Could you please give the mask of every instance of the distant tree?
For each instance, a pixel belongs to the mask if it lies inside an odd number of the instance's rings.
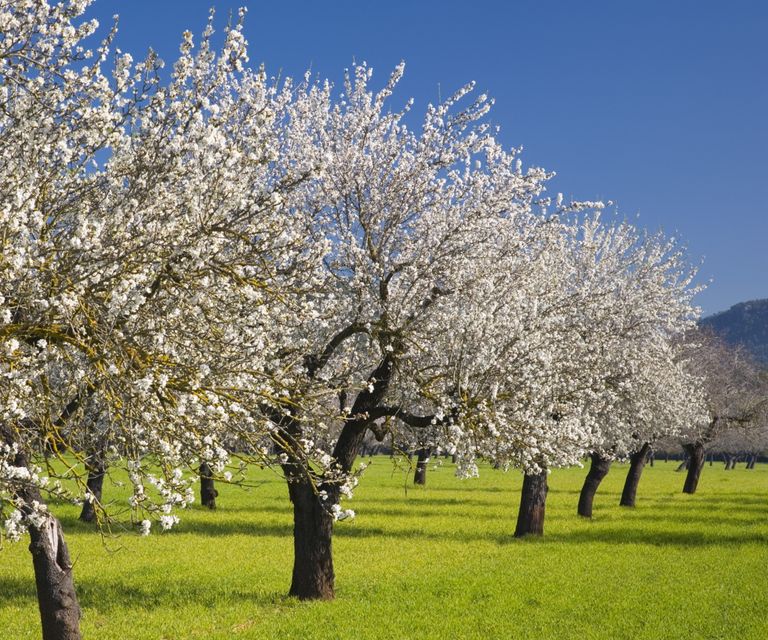
[[[719,441],[723,443],[751,432],[757,434],[761,429],[760,417],[764,414],[767,398],[764,377],[760,373],[759,368],[743,348],[730,346],[709,332],[699,331],[690,334],[691,352],[690,367],[704,378],[704,389],[708,418],[690,424],[682,433],[680,440],[688,457],[688,468],[683,492],[691,494],[696,492],[704,464],[706,447]]]

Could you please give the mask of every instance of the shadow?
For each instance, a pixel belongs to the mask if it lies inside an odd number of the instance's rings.
[[[470,492],[493,493],[510,493],[510,488],[492,487],[476,487],[472,486],[446,487],[442,487],[428,486],[426,490],[432,492],[442,492],[457,493]],[[519,486],[512,488],[511,492],[519,491]],[[467,484],[473,480],[469,479],[462,482]],[[519,485],[523,485],[521,481]],[[410,489],[415,491],[416,489]]]
[[[283,593],[262,591],[239,588],[228,588],[222,584],[213,584],[209,581],[193,582],[187,581],[169,580],[140,586],[133,582],[85,579],[77,582],[79,604],[85,609],[93,607],[101,612],[108,612],[113,609],[124,609],[129,608],[137,611],[151,609],[168,608],[170,603],[187,603],[192,602],[201,607],[212,609],[216,608],[222,600],[265,607],[299,602]]]
[[[758,544],[764,544],[768,542],[768,535],[755,532],[746,532],[736,535],[719,535],[707,532],[691,532],[651,531],[640,529],[608,529],[587,528],[579,530],[570,530],[566,533],[556,533],[548,535],[547,539],[554,543],[593,543],[598,542],[616,545],[629,544],[643,544],[655,546],[705,547],[727,545]]]
[[[25,606],[32,602],[37,602],[36,588],[33,576],[28,580],[12,577],[4,577],[0,579],[0,592],[4,606]]]
[[[411,495],[400,498],[384,498],[378,497],[369,499],[363,496],[350,501],[349,505],[357,503],[362,508],[371,505],[384,505],[388,504],[399,505],[406,505],[417,507],[420,505],[429,506],[452,506],[462,508],[468,506],[489,507],[498,508],[505,503],[498,500],[484,500],[477,498],[434,498],[425,493],[419,493],[415,497]]]

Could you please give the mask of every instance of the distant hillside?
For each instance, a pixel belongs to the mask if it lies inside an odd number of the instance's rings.
[[[708,327],[729,343],[742,345],[746,348],[763,364],[768,365],[768,298],[740,303],[735,305],[728,310],[703,318],[700,322],[701,326]]]

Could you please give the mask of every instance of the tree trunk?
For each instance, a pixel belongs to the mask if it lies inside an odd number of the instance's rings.
[[[701,473],[704,466],[705,456],[704,447],[702,443],[696,443],[683,445],[688,454],[690,462],[683,490],[683,493],[694,494],[696,491]]]
[[[430,458],[431,450],[430,446],[418,450],[417,455],[417,462],[414,477],[414,484],[419,485],[425,485],[426,483],[427,469]]]
[[[538,474],[525,475],[522,488],[521,499],[515,533],[515,537],[522,537],[528,535],[543,535],[546,499],[548,489],[547,482],[547,474],[546,470]]]
[[[280,445],[289,460],[281,465],[288,484],[290,498],[294,508],[294,565],[290,595],[306,600],[318,599],[329,600],[334,598],[334,574],[332,556],[332,538],[334,518],[330,510],[339,503],[340,495],[338,484],[316,482],[321,490],[326,491],[326,501],[316,494],[315,487],[308,476],[311,472],[302,460],[297,460],[291,448]],[[394,356],[388,353],[369,377],[369,386],[358,393],[334,447],[332,457],[336,461],[338,471],[345,475],[350,474],[370,423],[366,414],[381,404],[387,392],[394,368]],[[281,427],[281,441],[289,443],[297,441],[302,435],[301,423],[290,415],[282,414],[273,421]]]
[[[29,548],[32,553],[38,600],[41,618],[43,640],[81,640],[79,625],[80,610],[75,590],[72,572],[72,566],[60,522],[50,514],[40,527],[29,527],[31,543]]]
[[[215,484],[212,471],[207,462],[201,462],[199,469],[200,481],[200,488],[201,504],[206,507],[212,510],[216,509],[216,497],[218,496],[218,492],[215,488]]]
[[[84,500],[83,505],[79,519],[85,522],[94,522],[97,518],[96,505],[101,503],[104,477],[106,472],[106,467],[102,458],[98,457],[93,457],[87,464],[88,471],[87,488],[88,492],[93,496],[92,500]]]
[[[746,468],[752,470],[755,468],[756,461],[757,457],[757,455],[751,455],[748,460]]]
[[[600,484],[609,471],[611,464],[611,460],[603,457],[596,453],[592,453],[590,469],[586,477],[580,496],[577,509],[578,515],[585,517],[592,517],[593,505],[594,496]]]
[[[303,600],[330,600],[334,598],[334,573],[332,555],[332,536],[334,519],[328,509],[332,503],[331,495],[323,502],[309,482],[297,480],[289,483],[289,495],[294,507],[294,566],[289,594]]]
[[[30,544],[29,549],[32,555],[38,601],[41,618],[43,640],[81,640],[79,627],[80,610],[75,590],[72,572],[72,566],[60,523],[52,514],[47,513],[37,527],[29,523]],[[15,492],[14,496],[19,505],[19,509],[26,518],[33,514],[33,503],[43,504],[43,499],[38,488],[32,485],[26,485]],[[14,466],[30,469],[29,459],[24,451],[19,451],[14,457]],[[0,435],[7,445],[14,445],[14,433],[4,425],[0,424]]]
[[[630,467],[625,482],[619,506],[634,507],[636,502],[636,494],[640,479],[647,459],[647,455],[650,448],[650,444],[646,443],[630,457]]]

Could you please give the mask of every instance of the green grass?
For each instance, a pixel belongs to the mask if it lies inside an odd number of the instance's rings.
[[[720,465],[704,468],[698,495],[680,494],[684,478],[670,461],[645,470],[635,510],[617,507],[626,467],[618,465],[611,470],[595,500],[595,517],[589,522],[574,514],[585,469],[558,470],[551,475],[544,539],[519,541],[513,538],[521,475],[483,469],[481,478],[460,482],[449,464],[429,473],[427,488],[412,488],[385,458],[378,458],[366,473],[350,506],[358,511],[356,521],[338,523],[334,543],[338,595],[334,602],[304,603],[285,597],[292,567],[291,513],[284,482],[265,471],[262,486],[249,490],[220,486],[219,511],[191,510],[174,532],[143,538],[128,532],[104,545],[100,536],[78,521],[75,507],[58,507],[68,537],[83,614],[82,627],[86,640],[290,638],[317,639],[494,638],[512,639],[732,638],[762,640],[768,636],[768,465],[725,472]],[[0,638],[15,640],[40,637],[31,562],[24,543],[0,551]]]

